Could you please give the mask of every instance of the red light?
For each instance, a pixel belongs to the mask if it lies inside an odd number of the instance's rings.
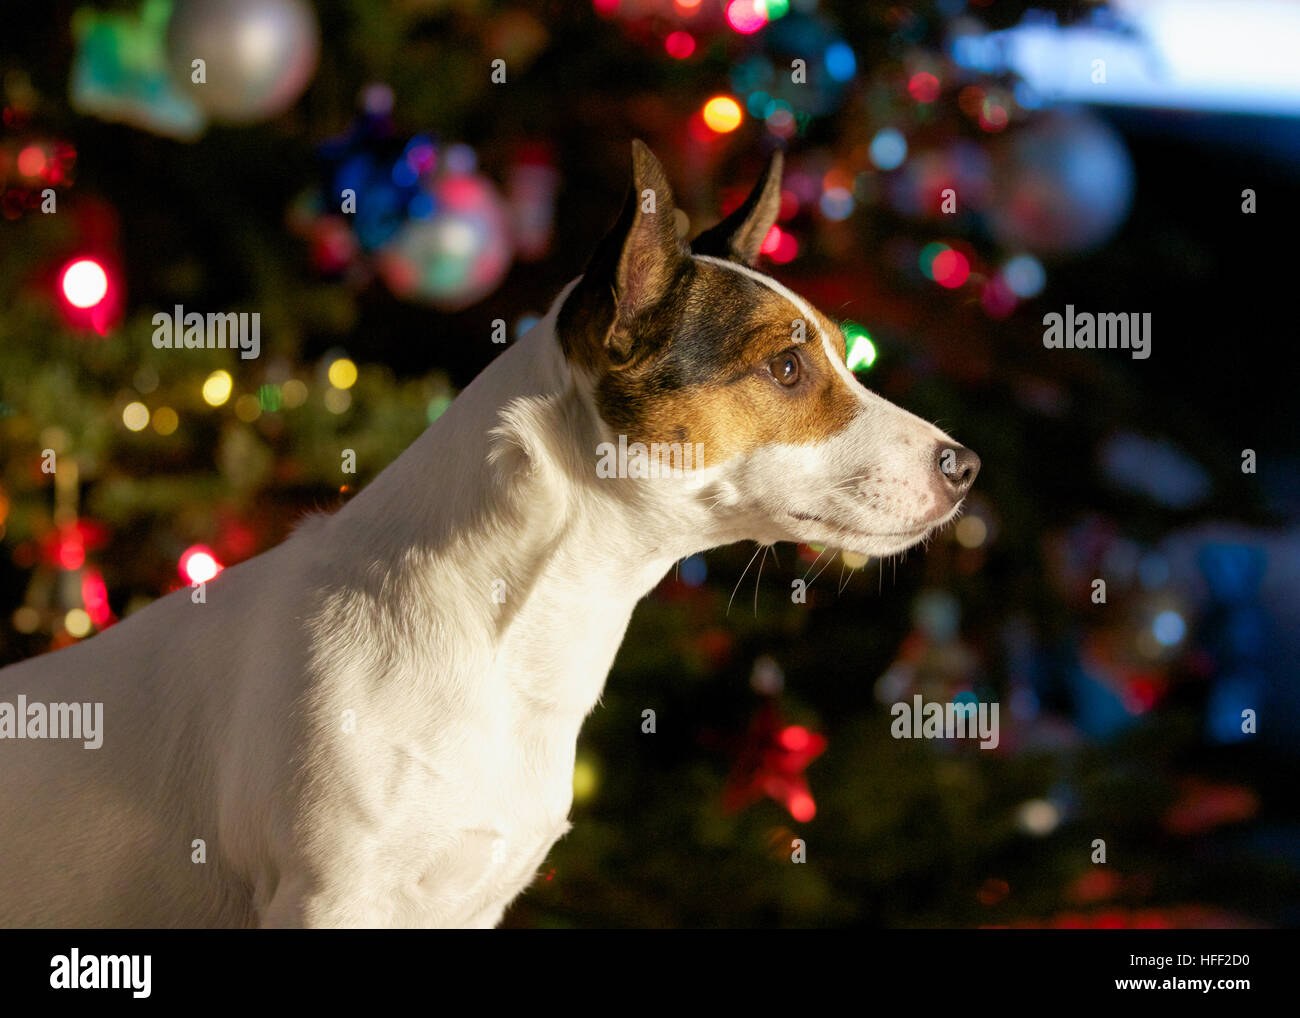
[[[596,12],[603,17],[610,17],[616,14],[620,5],[620,0],[593,0],[593,6]]]
[[[908,91],[912,98],[921,103],[932,103],[938,98],[940,90],[940,82],[936,76],[927,72],[919,72],[911,77],[908,84]]]
[[[806,750],[811,742],[810,732],[803,726],[794,725],[786,728],[780,733],[780,742],[784,749],[796,752]]]
[[[187,549],[180,558],[179,569],[181,576],[188,583],[202,583],[212,579],[224,569],[210,549],[202,545],[194,545]]]
[[[789,233],[783,231],[775,250],[769,254],[773,261],[779,264],[785,264],[793,260],[798,254],[799,246],[795,237]]]
[[[780,227],[774,224],[770,229],[764,239],[760,247],[761,252],[770,255],[774,253],[779,247],[784,234]]]
[[[767,19],[765,10],[761,8],[757,0],[733,0],[728,5],[726,11],[726,19],[731,27],[736,31],[742,34],[752,34],[762,28],[766,23]]]
[[[65,267],[61,276],[60,287],[65,299],[74,307],[83,310],[92,308],[100,304],[108,294],[109,284],[107,273],[100,263],[92,259],[76,259]]]
[[[679,30],[669,34],[665,40],[665,49],[670,56],[676,59],[686,59],[694,53],[696,46],[694,38],[687,32]]]
[[[947,249],[936,255],[932,264],[932,272],[934,280],[946,288],[954,289],[961,286],[968,279],[970,272],[970,267],[968,259],[958,251]]]
[[[108,601],[106,586],[101,574],[96,569],[88,569],[83,573],[81,588],[83,602],[93,624],[98,628],[102,628],[112,620],[112,614]]]
[[[1008,120],[1008,114],[1005,108],[999,104],[986,101],[979,115],[979,124],[982,129],[991,133],[996,133],[1006,127]]]
[[[793,818],[800,822],[807,822],[812,820],[816,812],[816,805],[811,795],[800,792],[792,795],[788,804],[788,808]]]
[[[38,145],[29,145],[20,151],[16,160],[19,173],[24,176],[33,178],[38,177],[43,173],[46,167],[46,154]]]
[[[795,192],[784,188],[781,193],[780,204],[778,219],[783,220],[791,219],[799,210],[799,199]]]
[[[74,532],[59,544],[57,551],[58,560],[61,567],[66,570],[73,571],[81,568],[85,560],[85,551],[79,535]]]

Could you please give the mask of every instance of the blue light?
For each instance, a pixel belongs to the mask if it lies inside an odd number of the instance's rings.
[[[854,210],[854,201],[852,195],[846,189],[839,187],[833,187],[826,190],[821,197],[819,203],[822,214],[830,221],[841,221],[847,218]]]
[[[432,196],[424,192],[419,192],[408,202],[408,213],[412,218],[423,219],[431,217],[435,210]]]
[[[520,339],[538,323],[540,317],[531,313],[526,313],[516,322],[515,329],[515,333],[516,339]]]
[[[856,59],[852,49],[848,44],[841,40],[833,43],[827,48],[825,55],[826,68],[829,75],[835,80],[841,82],[846,82],[852,79],[856,72]]]
[[[1181,642],[1186,632],[1186,625],[1182,617],[1176,611],[1166,610],[1157,615],[1153,624],[1153,633],[1157,642],[1166,647],[1174,646]]]
[[[870,144],[869,152],[872,163],[882,170],[892,170],[898,168],[907,157],[907,142],[902,133],[893,128],[885,128],[876,133]]]
[[[403,159],[394,164],[391,175],[394,184],[401,188],[413,186],[418,178],[417,171],[413,168]]]
[[[1031,298],[1037,296],[1042,290],[1045,284],[1045,272],[1040,262],[1031,255],[1023,254],[1011,257],[1002,268],[1003,277],[1009,289],[1017,296],[1023,298]]]
[[[680,577],[683,583],[692,587],[698,587],[703,584],[707,576],[707,566],[703,557],[697,554],[684,559],[680,566]]]

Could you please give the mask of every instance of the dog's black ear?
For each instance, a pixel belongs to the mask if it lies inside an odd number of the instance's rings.
[[[581,339],[574,332],[593,332],[616,366],[636,359],[638,345],[646,345],[646,329],[638,327],[637,318],[657,305],[670,290],[688,255],[677,235],[673,194],[661,164],[645,144],[636,139],[632,144],[632,182],[618,220],[598,246],[579,284],[561,311],[560,332],[568,353]]]
[[[691,244],[693,253],[732,259],[751,266],[756,262],[761,245],[777,218],[780,206],[783,163],[782,152],[774,151],[754,188],[742,204],[716,225],[700,234]]]

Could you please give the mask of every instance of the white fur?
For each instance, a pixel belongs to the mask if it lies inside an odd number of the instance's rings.
[[[596,445],[613,437],[594,410],[590,380],[569,369],[553,331],[562,294],[543,321],[484,370],[440,419],[337,514],[309,518],[283,544],[211,580],[201,605],[184,589],[161,599],[89,641],[0,670],[0,700],[103,701],[104,746],[33,740],[0,742],[0,926],[493,926],[567,829],[576,739],[583,719],[596,703],[635,604],[682,556],[743,538],[835,540],[785,514],[790,507],[838,505],[823,489],[877,458],[885,475],[919,478],[919,446],[946,435],[863,390],[860,420],[821,447],[779,445],[675,479],[596,480]],[[920,518],[918,505],[891,508],[876,485],[869,509],[851,511],[852,525],[898,530]],[[861,549],[886,554],[899,538],[864,539]],[[205,844],[206,862],[194,862],[197,838]]]

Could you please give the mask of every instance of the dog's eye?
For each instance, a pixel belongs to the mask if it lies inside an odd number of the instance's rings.
[[[799,359],[795,353],[789,352],[778,355],[768,363],[768,370],[779,383],[786,387],[792,387],[799,381],[801,374],[801,367]]]

